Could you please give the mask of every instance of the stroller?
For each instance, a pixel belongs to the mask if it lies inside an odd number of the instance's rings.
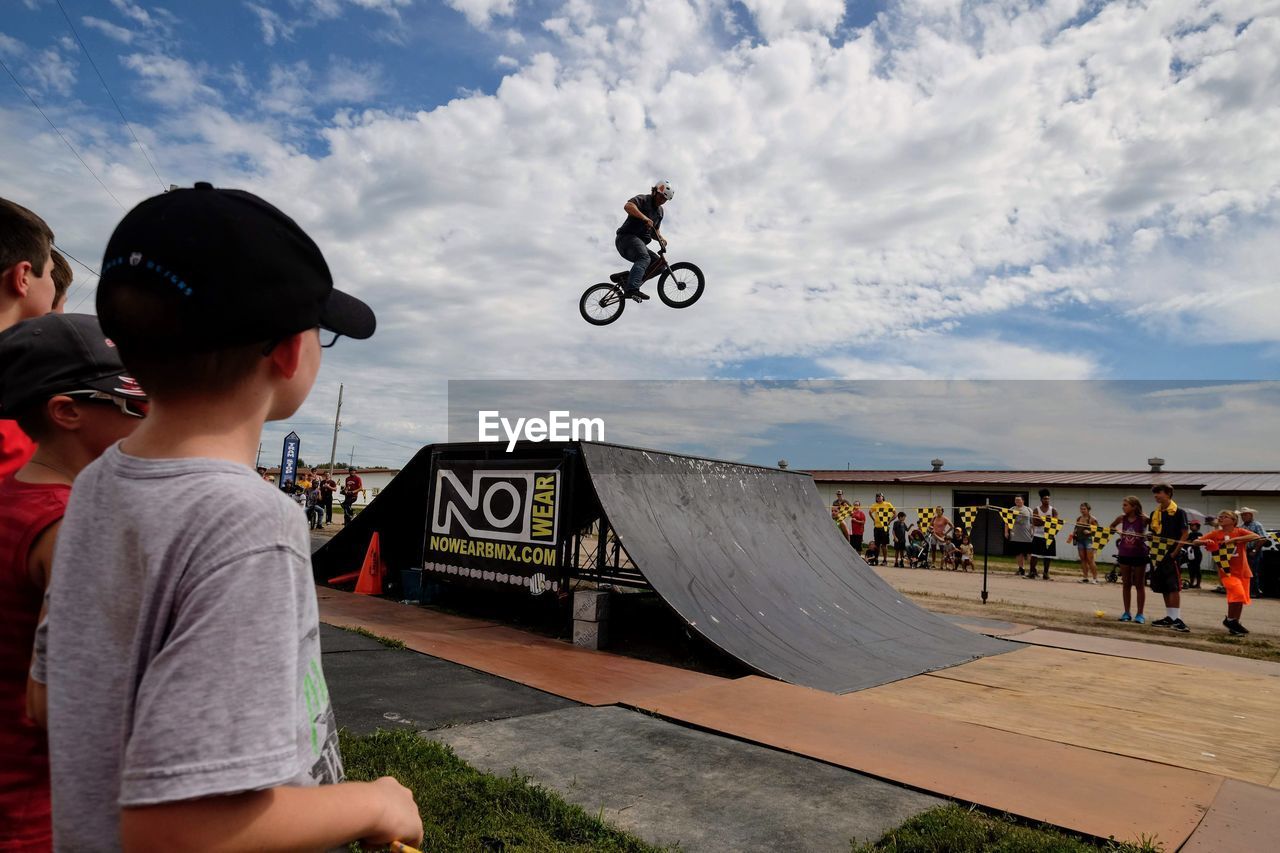
[[[930,569],[928,539],[909,539],[907,545],[906,554],[908,567],[919,569]]]

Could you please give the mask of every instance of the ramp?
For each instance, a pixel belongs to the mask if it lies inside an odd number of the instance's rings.
[[[965,631],[911,603],[877,576],[838,533],[809,475],[603,444],[583,443],[581,449],[599,503],[630,557],[654,589],[692,627],[713,644],[761,672],[784,681],[836,693],[858,690],[1017,648],[1014,644]]]

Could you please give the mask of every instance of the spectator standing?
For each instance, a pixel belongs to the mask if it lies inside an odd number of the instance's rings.
[[[895,567],[904,567],[904,557],[907,545],[908,527],[905,512],[898,512],[892,524],[892,533]]]
[[[0,620],[0,771],[0,850],[49,850],[52,844],[48,751],[44,728],[44,684],[27,680],[38,621],[52,568],[54,545],[75,476],[113,442],[129,434],[145,414],[145,396],[125,375],[117,350],[107,342],[94,316],[48,314],[21,322],[0,334],[0,417],[16,418],[26,434],[39,442],[33,457],[14,474],[0,477]]]
[[[1006,542],[1006,553],[1014,556],[1017,567],[1017,574],[1025,576],[1026,572],[1025,565],[1026,557],[1030,552],[1033,537],[1031,523],[1031,513],[1021,496],[1015,496],[1012,511],[1013,520],[1011,524],[1004,524],[1003,531]]]
[[[966,531],[962,531],[960,542],[958,546],[958,568],[967,572],[973,571],[974,567],[974,547],[970,539],[970,534]]]
[[[305,491],[305,506],[310,530],[322,529],[324,516],[323,497],[319,479],[313,480],[310,488]]]
[[[1250,632],[1240,623],[1243,607],[1251,602],[1249,587],[1251,569],[1248,563],[1245,543],[1250,543],[1258,538],[1258,533],[1237,526],[1238,515],[1235,511],[1225,510],[1218,515],[1219,528],[1197,539],[1192,540],[1192,544],[1205,546],[1212,552],[1216,552],[1228,541],[1234,542],[1236,547],[1229,563],[1228,571],[1218,568],[1220,580],[1227,592],[1228,612],[1223,624],[1231,635],[1246,635]]]
[[[930,560],[931,567],[938,568],[947,551],[947,538],[953,526],[941,505],[934,508],[934,514],[930,521],[930,536],[929,540]]]
[[[337,489],[337,483],[331,478],[331,471],[327,471],[320,480],[321,498],[321,502],[324,512],[324,527],[332,523],[333,507],[333,500],[334,494]]]
[[[149,393],[152,408],[140,428],[79,473],[59,536],[49,594],[46,653],[35,660],[33,676],[47,675],[54,840],[56,849],[205,849],[213,844],[240,849],[329,849],[361,839],[379,847],[398,839],[417,845],[423,830],[411,793],[392,779],[344,784],[334,717],[323,675],[308,535],[286,498],[260,481],[252,467],[265,419],[284,420],[299,409],[315,381],[322,357],[319,327],[355,340],[371,336],[375,317],[365,304],[336,290],[320,249],[291,219],[253,194],[201,185],[148,198],[126,215],[107,243],[96,301],[102,327]],[[122,606],[101,606],[103,589],[119,591]]]
[[[1247,547],[1246,554],[1251,576],[1249,581],[1251,597],[1259,597],[1268,593],[1261,586],[1261,565],[1263,554],[1263,548],[1266,543],[1266,532],[1263,526],[1255,518],[1256,510],[1247,506],[1237,510],[1240,522],[1238,526],[1258,535],[1259,539],[1250,542]]]
[[[53,273],[55,264],[52,256],[54,235],[45,221],[28,209],[4,198],[0,198],[0,333],[23,320],[39,317],[53,310],[58,295]],[[12,419],[0,419],[0,478],[10,474],[22,467],[33,456],[35,444]]]
[[[1159,560],[1152,559],[1151,590],[1162,594],[1167,610],[1166,616],[1151,623],[1155,627],[1167,627],[1181,633],[1189,633],[1189,629],[1180,617],[1181,579],[1178,558],[1187,538],[1188,530],[1187,515],[1173,500],[1173,486],[1167,483],[1159,483],[1151,488],[1156,504],[1148,523],[1152,536],[1161,538],[1167,546]]]
[[[1046,487],[1038,491],[1040,502],[1032,509],[1031,520],[1033,536],[1031,547],[1030,570],[1028,577],[1033,579],[1037,578],[1037,560],[1043,561],[1043,579],[1050,580],[1050,562],[1056,555],[1056,538],[1049,537],[1044,529],[1046,518],[1058,517],[1057,509],[1050,504],[1050,492]]]
[[[363,490],[363,483],[353,467],[349,467],[343,486],[343,503],[344,525],[355,518],[354,507],[359,492]]]
[[[890,528],[895,515],[895,509],[892,503],[887,500],[883,493],[876,493],[874,502],[871,508],[874,541],[882,565],[887,562],[887,554],[890,538]]]
[[[852,543],[851,526],[849,520],[851,513],[851,504],[844,497],[842,490],[836,489],[835,498],[831,506],[831,517],[837,524],[846,538]]]
[[[1147,517],[1143,514],[1141,502],[1136,496],[1128,496],[1122,500],[1122,513],[1110,524],[1110,528],[1119,533],[1116,543],[1116,563],[1122,579],[1124,611],[1118,621],[1142,624],[1147,621],[1144,614],[1146,591],[1145,581],[1148,556],[1145,536]],[[1136,587],[1136,613],[1131,615],[1132,590]]]
[[[852,508],[850,516],[850,541],[856,552],[861,553],[863,549],[865,528],[867,517],[861,506],[861,501],[855,500],[852,504]]]
[[[1076,545],[1082,573],[1081,583],[1099,584],[1098,579],[1093,534],[1094,527],[1098,526],[1098,520],[1091,514],[1091,505],[1087,502],[1082,502],[1079,506],[1079,513],[1072,532],[1068,537],[1068,542]]]

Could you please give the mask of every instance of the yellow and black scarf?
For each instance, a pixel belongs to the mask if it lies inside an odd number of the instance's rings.
[[[1152,532],[1158,535],[1162,533],[1163,517],[1166,513],[1171,516],[1175,515],[1178,509],[1177,503],[1171,500],[1166,508],[1162,511],[1158,506],[1150,518],[1150,527]]]

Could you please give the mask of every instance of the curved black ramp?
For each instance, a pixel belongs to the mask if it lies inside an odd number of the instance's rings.
[[[957,627],[911,603],[880,579],[840,536],[809,475],[586,442],[581,447],[599,502],[629,555],[655,590],[695,629],[716,646],[763,673],[785,681],[837,693],[859,690],[1016,648],[1013,644],[981,636]]]

